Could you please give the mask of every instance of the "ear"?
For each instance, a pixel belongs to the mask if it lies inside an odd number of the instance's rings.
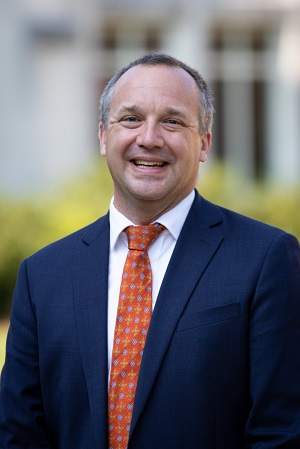
[[[100,143],[100,152],[101,156],[105,157],[106,155],[106,133],[103,127],[103,123],[101,122],[100,121],[99,127],[99,131],[98,135]]]
[[[210,132],[206,132],[202,137],[202,148],[201,146],[199,161],[203,163],[206,161],[211,147],[212,137],[212,133]]]

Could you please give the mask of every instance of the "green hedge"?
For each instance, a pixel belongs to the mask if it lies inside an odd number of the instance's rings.
[[[7,316],[10,310],[12,296],[19,264],[22,260],[42,247],[88,224],[107,212],[113,191],[110,177],[104,161],[95,161],[94,167],[88,172],[50,192],[39,194],[32,198],[18,201],[6,198],[0,199],[0,221],[1,225],[0,254],[0,317]]]
[[[285,230],[286,231],[293,234],[300,240],[300,185],[292,187],[283,186],[265,183],[254,183],[246,180],[238,176],[238,174],[225,169],[224,167],[216,165],[211,169],[207,171],[202,169],[202,174],[199,185],[199,191],[208,199],[216,203],[229,208],[243,214]]]
[[[91,170],[54,191],[42,194],[33,198],[21,201],[4,199],[0,200],[0,218],[1,228],[0,251],[0,316],[7,316],[10,309],[12,295],[18,267],[22,259],[28,256],[43,246],[68,234],[91,222],[108,210],[110,200],[113,191],[112,184],[105,162],[98,159]],[[284,229],[300,238],[300,189],[278,189],[276,186],[254,185],[219,166],[202,167],[198,188],[200,192],[208,199],[219,204]]]

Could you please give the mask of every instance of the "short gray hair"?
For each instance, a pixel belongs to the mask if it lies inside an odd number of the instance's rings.
[[[130,69],[138,65],[162,65],[170,67],[179,67],[186,71],[195,81],[199,89],[199,98],[200,102],[199,113],[199,127],[200,133],[203,133],[211,131],[213,120],[214,109],[213,104],[213,95],[206,82],[201,75],[197,71],[181,61],[173,57],[163,53],[151,53],[138,58],[120,69],[108,82],[104,89],[100,99],[100,120],[103,124],[103,128],[106,129],[108,124],[111,104],[114,87],[118,80]]]

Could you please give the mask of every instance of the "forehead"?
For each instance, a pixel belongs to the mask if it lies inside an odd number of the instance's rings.
[[[167,101],[184,104],[189,107],[193,106],[198,109],[199,99],[199,89],[194,79],[184,70],[179,67],[172,67],[161,65],[139,65],[133,67],[123,74],[121,78],[117,81],[113,90],[112,103],[119,104],[120,101],[131,101],[137,98],[146,102],[160,102]]]

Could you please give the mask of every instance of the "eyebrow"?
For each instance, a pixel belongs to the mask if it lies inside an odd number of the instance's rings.
[[[133,106],[123,106],[119,109],[121,113],[126,112],[136,114],[140,114],[143,112],[141,108],[136,105],[131,105]],[[172,108],[174,107],[169,107],[164,110],[164,114],[167,115],[183,117],[186,117],[186,114],[182,111],[180,109]]]
[[[133,105],[131,106],[121,106],[120,111],[121,113],[125,112],[132,113],[136,113],[134,114],[140,113],[142,112],[141,108],[137,107],[139,106]]]
[[[168,115],[175,116],[186,117],[186,114],[182,111],[179,109],[177,109],[170,107],[166,109],[165,112]]]

